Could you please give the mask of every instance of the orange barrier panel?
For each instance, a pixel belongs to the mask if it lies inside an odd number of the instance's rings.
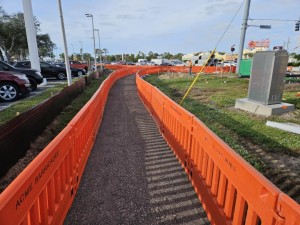
[[[11,184],[0,196],[0,224],[10,225],[17,224],[62,224],[65,216],[74,198],[87,160],[102,119],[103,112],[109,90],[117,79],[134,73],[141,69],[136,78],[137,85],[139,93],[148,108],[156,118],[163,135],[171,146],[187,172],[195,189],[212,224],[280,225],[294,225],[299,224],[300,209],[298,204],[282,193],[260,174],[256,171],[202,123],[192,115],[139,77],[146,74],[171,71],[171,68],[154,67],[146,69],[132,67],[113,72],[102,84],[95,94],[66,127]]]
[[[72,155],[73,147],[71,142],[72,132],[72,128],[67,126],[44,150],[16,179],[0,196],[0,224],[10,225],[23,224],[57,224],[62,223],[66,208],[70,201],[73,193],[74,178],[71,174]]]
[[[277,207],[279,214],[282,218],[282,223],[278,223],[278,225],[280,224],[293,225],[299,225],[300,223],[300,209],[299,205],[285,194],[281,193],[279,196],[279,199]]]
[[[188,73],[190,69],[186,66],[142,66],[122,65],[117,65],[105,64],[105,68],[108,69],[116,70],[126,68],[146,69],[150,75],[152,70],[159,72],[177,72]],[[236,69],[235,65],[230,68],[229,66],[224,67],[212,66],[206,66],[203,72],[206,73],[212,73],[210,74],[217,73],[227,73],[232,72],[230,73],[235,73]],[[193,73],[197,73],[201,70],[202,66],[194,66],[193,65],[192,70]],[[160,67],[160,70],[156,69]]]
[[[101,122],[106,101],[109,91],[117,79],[137,72],[137,68],[126,68],[114,72],[102,83],[100,87],[89,101],[78,113],[63,130],[29,165],[0,195],[0,224],[6,225],[27,224],[33,225],[38,224],[47,224],[51,225],[62,224],[66,214],[73,200],[79,184],[86,163],[90,152],[93,146],[94,140]]]
[[[300,208],[298,204],[284,194],[268,180],[258,172],[233,150],[210,130],[199,120],[180,106],[174,102],[153,86],[141,79],[145,74],[156,73],[173,69],[159,68],[142,69],[137,72],[136,81],[139,94],[144,103],[155,119],[163,135],[185,169],[206,212],[208,217],[212,224],[218,224],[255,225],[259,224],[266,225],[293,225],[300,224]],[[150,91],[145,92],[145,90],[153,89]]]

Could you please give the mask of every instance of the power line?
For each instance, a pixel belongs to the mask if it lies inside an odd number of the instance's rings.
[[[246,0],[244,0],[238,9],[228,25],[220,38],[217,43],[215,47],[216,50],[217,48],[217,47],[220,42],[229,28],[232,23],[240,10],[243,5],[245,1]]]
[[[290,21],[297,22],[298,20],[297,19],[293,20],[289,19],[253,19],[249,18],[248,20],[254,21],[253,20],[269,21]]]
[[[203,70],[204,70],[205,65],[207,65],[210,59],[215,52],[217,48],[218,45],[229,28],[233,21],[237,15],[243,4],[244,4],[245,0],[244,0],[235,14],[234,17],[233,17],[228,25],[225,30],[216,44],[215,48],[213,50],[210,54],[205,63],[200,70],[195,78],[191,84],[189,88],[184,95],[179,104],[182,105],[182,104],[186,97],[189,93],[195,83]]]

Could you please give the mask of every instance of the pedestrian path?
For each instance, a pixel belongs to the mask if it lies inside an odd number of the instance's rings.
[[[72,206],[67,215],[64,224],[146,224],[209,224],[206,215],[188,178],[175,156],[160,134],[153,120],[137,95],[134,74],[116,82],[110,93],[106,106],[102,123],[85,169],[79,188]]]

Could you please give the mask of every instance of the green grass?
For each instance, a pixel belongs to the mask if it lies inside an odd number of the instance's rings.
[[[66,84],[61,84],[59,85],[48,89],[42,93],[35,96],[24,99],[11,106],[10,107],[0,111],[0,125],[4,124],[8,121],[12,119],[18,115],[16,114],[20,114],[27,111],[35,106],[48,99],[52,96],[59,92],[64,88],[66,87]]]
[[[239,98],[243,98],[247,96],[248,84],[249,80],[232,77],[219,77],[211,75],[201,75],[188,96],[184,101],[182,106],[199,118],[203,122],[213,131],[251,164],[260,171],[263,171],[265,167],[261,160],[252,156],[240,143],[241,138],[245,139],[258,146],[266,151],[287,154],[294,154],[300,152],[300,136],[266,126],[265,124],[267,120],[285,122],[294,122],[300,124],[299,113],[300,110],[296,110],[291,118],[287,118],[283,116],[273,116],[268,118],[260,116],[252,115],[242,111],[234,109],[235,100]],[[156,75],[145,77],[147,81],[156,86],[176,102],[180,102],[184,94],[192,82],[194,78],[183,78],[161,79]],[[300,99],[295,96],[297,88],[284,91],[284,101],[295,104],[296,108],[300,109]]]
[[[54,87],[50,88],[38,95],[24,99],[20,101],[6,109],[0,111],[0,125],[2,125],[17,116],[17,115],[27,111],[32,108],[44,101],[48,99],[59,92],[67,86],[67,84],[61,84]],[[91,84],[89,89],[88,87],[85,91],[87,95],[87,98],[91,97],[91,93],[89,92],[95,92],[95,88],[93,85],[99,86],[99,82],[101,84],[103,80],[107,77],[107,74],[103,76],[96,80],[97,82],[92,82],[92,86]],[[72,114],[66,114],[66,117],[68,117]],[[74,79],[75,83],[77,79]],[[78,110],[77,106],[75,110]]]
[[[107,77],[107,74],[101,76],[101,77],[94,80],[92,80],[91,84],[85,89],[83,93],[79,94],[77,98],[76,98],[66,107],[63,110],[58,116],[56,119],[60,121],[59,122],[55,128],[55,133],[59,133],[60,131],[66,127],[66,126],[80,110],[89,100],[94,94],[101,84]]]

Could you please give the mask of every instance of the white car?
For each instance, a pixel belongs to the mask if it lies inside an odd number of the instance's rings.
[[[173,60],[175,61],[171,61],[171,64],[174,66],[185,66],[187,65],[183,62],[178,60]]]
[[[223,63],[222,61],[222,66],[224,67],[229,66],[227,67],[233,66],[237,66],[237,63],[230,61],[232,62],[228,61],[224,61]]]
[[[156,64],[154,62],[150,61],[151,62],[147,62],[146,65],[151,66],[155,66]]]

